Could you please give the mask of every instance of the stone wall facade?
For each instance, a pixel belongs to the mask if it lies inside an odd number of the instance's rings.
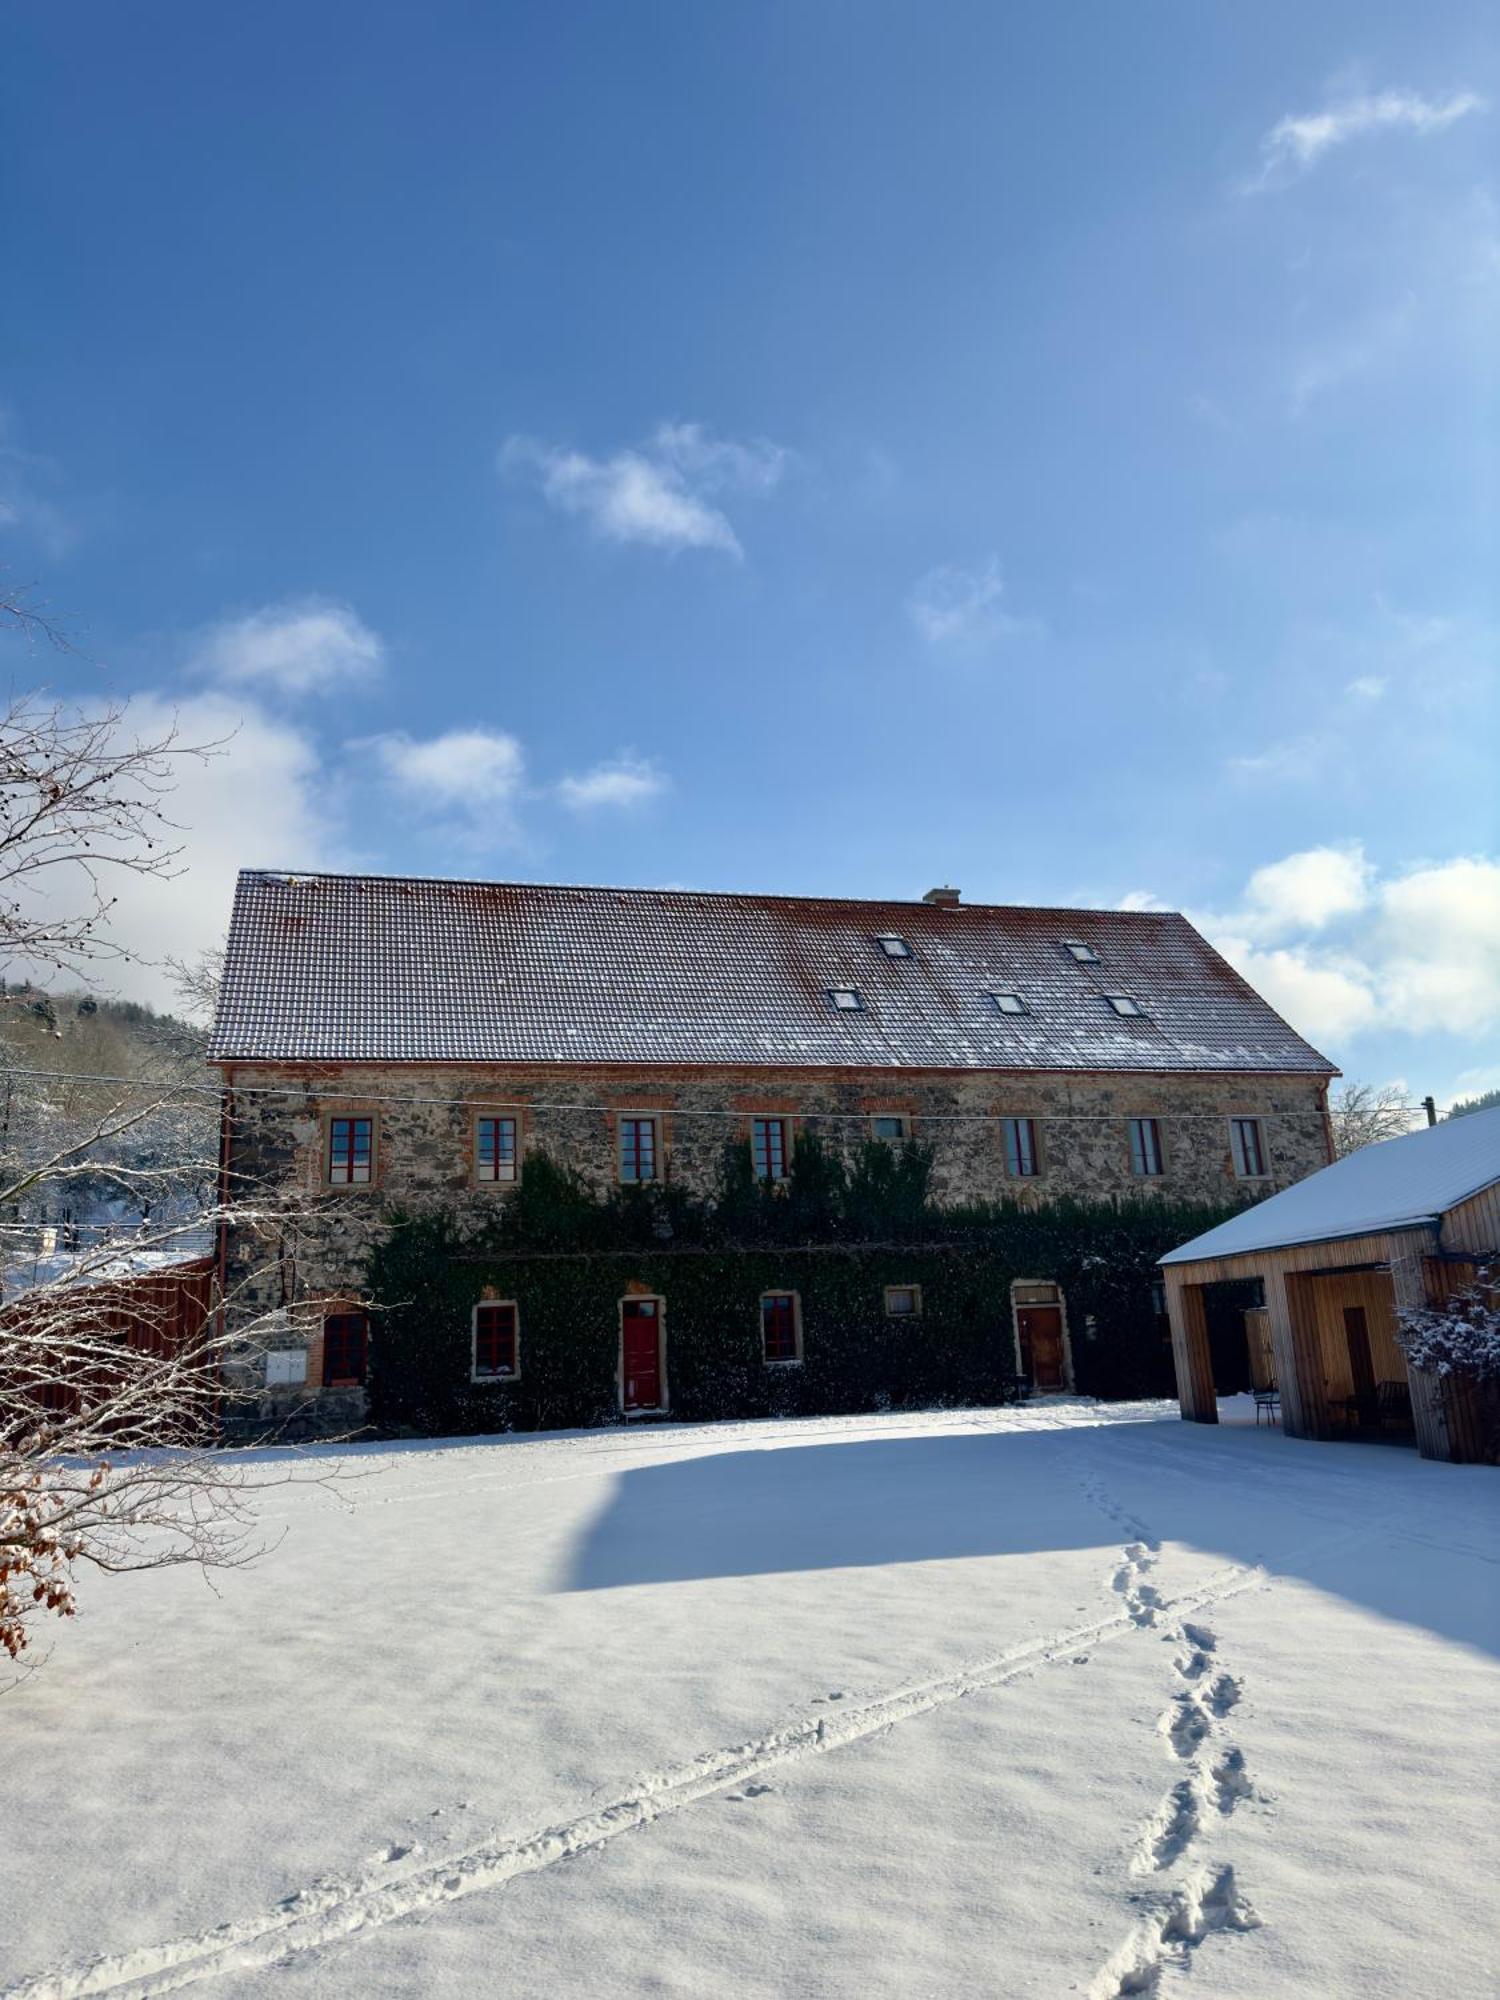
[[[258,1321],[257,1347],[282,1346],[305,1353],[306,1380],[264,1389],[258,1413],[315,1428],[347,1428],[360,1411],[357,1394],[322,1387],[321,1327],[326,1314],[357,1305],[365,1259],[399,1214],[447,1213],[466,1232],[478,1233],[507,1201],[508,1187],[476,1181],[475,1120],[485,1114],[517,1117],[521,1176],[528,1153],[544,1152],[602,1195],[618,1184],[618,1119],[647,1113],[659,1119],[660,1177],[704,1198],[718,1187],[727,1142],[748,1140],[755,1116],[778,1116],[850,1156],[872,1138],[874,1117],[902,1117],[911,1140],[933,1148],[933,1193],[939,1204],[1151,1196],[1214,1202],[1273,1192],[1328,1164],[1331,1152],[1323,1076],[996,1073],[386,1065],[302,1066],[257,1063],[226,1066],[226,1160],[234,1188],[255,1183],[287,1197],[288,1215],[225,1233],[225,1283],[234,1318]],[[370,1184],[334,1187],[328,1181],[329,1121],[334,1116],[373,1120],[374,1154]],[[1008,1116],[1035,1120],[1039,1175],[1009,1179],[1001,1123]],[[1267,1174],[1249,1183],[1235,1176],[1229,1120],[1248,1116],[1259,1120]],[[1128,1120],[1157,1119],[1165,1171],[1150,1180],[1133,1174]],[[245,1360],[245,1386],[265,1380],[266,1364],[254,1351]]]

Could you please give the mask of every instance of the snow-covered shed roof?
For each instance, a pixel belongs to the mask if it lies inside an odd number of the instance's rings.
[[[280,1060],[694,1064],[1138,1072],[1333,1073],[1331,1065],[1292,1030],[1180,915],[1159,912],[1083,911],[247,871],[239,876],[211,1058],[218,1061]],[[1140,1012],[1120,1014],[1108,995],[1130,995]],[[996,993],[1019,994],[1023,1011],[1006,1012]]]
[[[1500,1107],[1449,1120],[1408,1135],[1362,1148],[1170,1252],[1161,1263],[1179,1264],[1407,1229],[1434,1222],[1461,1202],[1500,1181]]]

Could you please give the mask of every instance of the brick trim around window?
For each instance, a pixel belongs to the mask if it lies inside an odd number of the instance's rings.
[[[361,1308],[340,1310],[325,1315],[322,1322],[322,1358],[321,1381],[324,1388],[363,1387],[367,1379],[369,1340],[369,1312]]]
[[[761,1295],[760,1307],[763,1362],[768,1366],[785,1366],[799,1364],[803,1357],[803,1348],[800,1297],[795,1291],[769,1291]]]
[[[474,1305],[471,1318],[471,1381],[477,1385],[520,1380],[520,1339],[519,1310],[516,1301],[481,1300]]]
[[[615,1166],[617,1179],[623,1185],[647,1184],[664,1180],[663,1121],[660,1113],[645,1111],[618,1111],[614,1114],[615,1136]]]
[[[323,1187],[344,1189],[371,1186],[376,1184],[380,1135],[377,1115],[371,1111],[328,1113],[323,1117],[321,1140],[322,1149],[320,1178]]]
[[[789,1177],[793,1142],[791,1117],[780,1114],[753,1115],[750,1122],[750,1137],[753,1175],[757,1180],[774,1184],[786,1181]]]
[[[517,1107],[480,1110],[473,1115],[470,1139],[470,1178],[473,1185],[481,1187],[512,1186],[520,1183],[522,1168],[523,1128],[521,1113]]]

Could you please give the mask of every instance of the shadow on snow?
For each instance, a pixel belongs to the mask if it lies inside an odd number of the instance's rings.
[[[696,1580],[1113,1547],[1133,1532],[1104,1514],[1085,1489],[1091,1483],[1152,1537],[1295,1578],[1384,1615],[1500,1655],[1500,1484],[1490,1468],[1437,1465],[1382,1446],[1292,1441],[1277,1432],[1183,1425],[1175,1416],[1156,1422],[1044,1431],[758,1446],[626,1469],[578,1549],[560,1587],[585,1591]]]

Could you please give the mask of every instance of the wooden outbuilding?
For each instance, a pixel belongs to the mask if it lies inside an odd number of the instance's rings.
[[[1245,1312],[1252,1378],[1259,1389],[1277,1388],[1286,1433],[1307,1438],[1409,1434],[1426,1457],[1467,1462],[1491,1456],[1477,1396],[1465,1383],[1411,1371],[1396,1339],[1398,1307],[1441,1304],[1473,1279],[1480,1266],[1500,1260],[1500,1108],[1457,1119],[1353,1153],[1178,1248],[1162,1261],[1182,1417],[1199,1422],[1219,1421],[1207,1314],[1215,1285],[1259,1281],[1262,1304]]]

